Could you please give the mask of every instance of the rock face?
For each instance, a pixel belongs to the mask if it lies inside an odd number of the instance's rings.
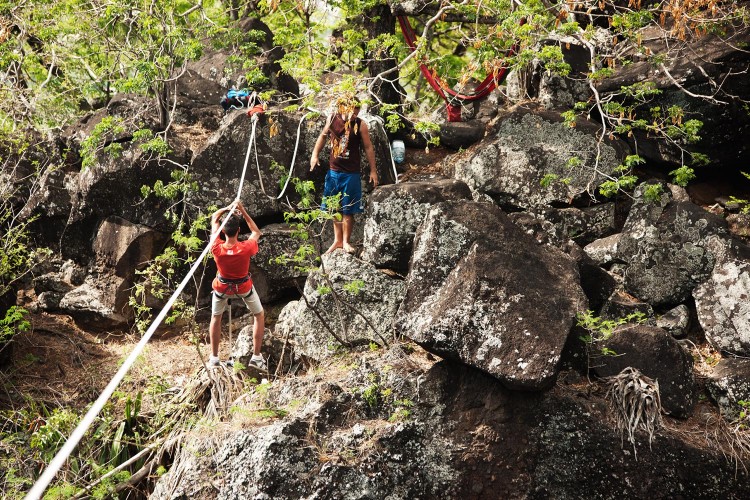
[[[251,272],[254,285],[261,299],[265,303],[272,302],[290,294],[297,296],[297,284],[301,289],[304,285],[307,274],[297,269],[291,264],[283,265],[274,263],[274,259],[283,255],[293,256],[295,251],[299,248],[301,241],[293,236],[293,231],[289,226],[282,224],[270,224],[262,228],[263,235],[260,241],[258,253],[251,260]]]
[[[719,263],[715,266],[708,279],[693,290],[699,321],[706,333],[706,337],[716,349],[743,356],[750,355],[750,259],[741,259],[728,255],[722,257]]]
[[[449,166],[455,178],[464,182],[475,192],[488,195],[502,207],[519,207],[524,208],[548,206],[556,203],[565,204],[595,188],[621,163],[622,145],[605,142],[598,150],[596,136],[582,131],[587,127],[569,128],[553,115],[538,115],[515,111],[498,123],[497,133],[483,141],[480,147],[474,147],[460,160]],[[540,187],[542,179],[548,174],[557,176],[560,182],[553,182],[546,190]],[[568,162],[573,157],[578,158],[576,168],[570,168]],[[598,161],[597,173],[593,170],[596,157]]]
[[[440,202],[449,200],[470,199],[471,195],[467,185],[461,182],[443,179],[430,182],[407,182],[380,188],[372,196],[368,205],[364,227],[364,237],[362,258],[378,267],[386,267],[405,274],[408,270],[408,266],[411,255],[415,232],[425,217],[431,205]]]
[[[660,328],[643,325],[622,327],[615,331],[609,339],[602,342],[601,346],[610,350],[616,354],[599,356],[592,362],[596,374],[602,377],[615,376],[627,367],[636,368],[647,377],[658,381],[662,406],[667,413],[679,417],[689,417],[696,400],[693,372],[693,359],[669,333]]]
[[[72,315],[82,322],[94,328],[119,327],[126,325],[130,313],[127,301],[129,285],[125,280],[108,274],[103,276],[89,274],[84,283],[64,295],[59,302],[58,308]]]
[[[728,235],[725,221],[689,202],[670,202],[668,195],[664,194],[659,202],[648,202],[639,197],[632,208],[624,227],[617,248],[617,257],[628,263],[625,273],[625,288],[631,294],[655,306],[674,306],[686,300],[696,286],[706,280],[711,274],[718,254],[723,253]],[[635,195],[640,196],[642,192],[640,187]]]
[[[561,351],[572,326],[576,313],[586,309],[586,297],[581,289],[575,263],[559,251],[539,245],[510,221],[504,213],[493,205],[465,201],[440,203],[431,209],[416,235],[410,271],[406,284],[406,294],[395,323],[397,331],[438,355],[458,360],[492,374],[508,387],[537,390],[548,387],[555,378]]]
[[[166,235],[160,233],[148,227],[134,224],[118,217],[113,216],[108,218],[101,224],[93,244],[93,250],[97,259],[102,265],[112,268],[119,277],[133,278],[134,270],[157,254],[167,239]]]
[[[245,180],[240,196],[249,213],[256,217],[270,216],[281,212],[282,208],[277,197],[281,189],[279,183],[283,175],[287,175],[294,151],[287,146],[295,144],[298,121],[302,115],[296,117],[283,114],[278,118],[279,135],[270,138],[268,118],[264,117],[256,124],[254,134],[252,120],[243,112],[237,111],[226,115],[219,128],[214,134],[195,154],[192,165],[196,180],[200,186],[200,191],[192,196],[192,202],[200,206],[215,204],[217,200],[234,200],[237,196],[237,187],[244,172]],[[301,141],[292,175],[301,176],[309,169],[301,159],[309,156],[309,152],[304,149],[305,142]],[[252,143],[257,149],[257,163],[254,149],[248,155],[248,148]],[[274,169],[270,168],[272,164],[280,165],[284,168]]]
[[[682,442],[670,431],[658,430],[651,447],[645,435],[637,434],[637,460],[608,420],[611,409],[598,395],[562,388],[533,393],[507,390],[492,377],[471,368],[444,361],[435,364],[427,363],[423,351],[405,352],[398,345],[382,353],[362,353],[349,369],[328,370],[325,383],[317,373],[288,384],[272,384],[263,395],[250,396],[262,404],[291,410],[288,416],[220,426],[212,437],[189,436],[176,458],[179,463],[159,479],[151,498],[159,500],[184,498],[207,499],[272,498],[286,500],[305,498],[374,499],[448,498],[475,499],[498,498],[609,498],[614,494],[627,498],[668,498],[681,490],[691,492],[690,498],[740,498],[750,494],[746,473],[725,459],[718,450]],[[399,412],[404,402],[409,402],[408,413]]]
[[[707,387],[712,397],[718,405],[723,416],[730,420],[739,417],[740,412],[745,409],[739,401],[750,401],[750,360],[726,358],[721,360],[707,379]]]
[[[315,274],[309,276],[304,288],[304,297],[285,306],[280,315],[276,327],[276,334],[283,338],[287,336],[294,340],[300,353],[316,360],[322,360],[335,353],[341,346],[332,335],[329,328],[336,332],[346,342],[357,345],[366,344],[371,341],[381,344],[392,337],[390,324],[403,297],[403,281],[389,277],[372,266],[340,250],[322,257],[327,279]],[[333,293],[322,289],[332,287],[340,297],[341,302],[337,302]]]

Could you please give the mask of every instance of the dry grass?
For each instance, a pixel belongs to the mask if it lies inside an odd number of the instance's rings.
[[[635,437],[638,430],[647,433],[650,447],[655,433],[662,426],[661,411],[661,405],[658,382],[643,375],[635,368],[627,367],[619,374],[608,379],[609,387],[606,396],[615,412],[616,424],[622,438],[627,434],[628,441],[633,447],[634,453],[637,458],[636,441]]]

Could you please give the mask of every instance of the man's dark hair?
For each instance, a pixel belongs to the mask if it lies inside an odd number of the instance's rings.
[[[226,222],[223,229],[224,234],[228,237],[233,237],[237,235],[239,231],[240,223],[239,219],[233,215],[229,214],[226,219]]]

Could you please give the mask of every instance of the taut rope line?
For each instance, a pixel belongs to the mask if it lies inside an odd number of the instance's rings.
[[[36,500],[41,498],[45,490],[82,438],[115,390],[143,350],[148,342],[171,308],[212,247],[219,234],[224,227],[229,217],[225,217],[217,232],[211,235],[208,243],[197,260],[193,264],[184,278],[131,353],[71,434],[62,447],[54,457],[26,496],[25,500]],[[245,178],[250,151],[249,146],[241,176],[237,196],[230,206],[230,211],[234,209],[239,201]],[[254,138],[257,120],[254,116],[252,120],[251,145]]]

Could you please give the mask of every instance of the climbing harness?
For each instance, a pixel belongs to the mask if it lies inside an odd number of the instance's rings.
[[[481,99],[489,95],[496,87],[498,83],[503,81],[508,71],[508,67],[504,66],[486,76],[484,80],[478,84],[475,90],[470,93],[462,93],[455,91],[448,86],[437,76],[436,72],[428,67],[425,63],[421,61],[420,70],[429,84],[446,103],[449,122],[461,122],[461,103],[465,101],[473,101]],[[397,18],[406,43],[412,52],[416,51],[417,47],[416,43],[417,37],[407,16],[400,14]],[[511,47],[506,56],[513,56],[519,48],[517,43]],[[525,24],[526,20],[521,18],[520,25]]]

